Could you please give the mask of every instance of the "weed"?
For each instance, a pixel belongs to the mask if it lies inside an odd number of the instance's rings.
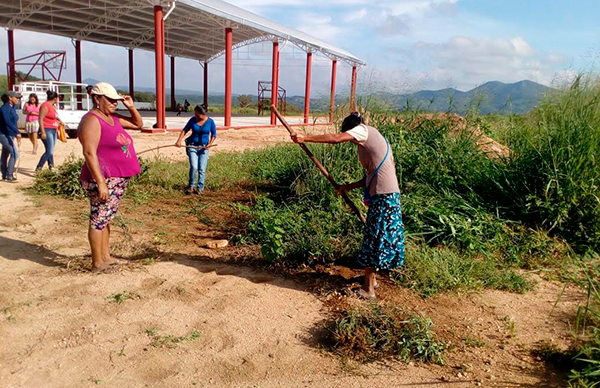
[[[153,257],[148,257],[146,258],[145,258],[141,261],[146,265],[150,265],[154,264],[157,260],[157,258]]]
[[[126,300],[135,298],[139,298],[139,294],[126,291],[124,291],[120,293],[115,293],[111,294],[108,298],[111,302],[115,303],[120,304],[124,303]]]
[[[464,338],[463,341],[464,341],[466,345],[474,347],[484,347],[488,345],[484,342],[474,338]]]
[[[515,333],[515,323],[513,319],[509,316],[505,316],[502,320],[505,324],[506,328],[509,332],[511,337],[514,337]]]
[[[396,357],[406,361],[413,359],[428,362],[443,364],[443,353],[446,346],[440,342],[436,340],[431,330],[433,324],[429,318],[418,316],[410,316],[394,307],[385,305],[370,304],[359,308],[342,312],[339,318],[329,325],[330,337],[329,335],[330,348],[339,354],[350,358],[365,362],[386,357]]]
[[[151,339],[150,346],[157,348],[177,348],[179,343],[186,341],[192,341],[197,340],[200,336],[200,332],[197,330],[193,330],[189,335],[177,337],[169,334],[165,334],[163,335],[159,334],[155,328],[147,329],[146,328],[145,332]]]

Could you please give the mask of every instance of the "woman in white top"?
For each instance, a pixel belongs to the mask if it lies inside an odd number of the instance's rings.
[[[353,112],[343,120],[341,132],[336,134],[314,135],[292,134],[292,140],[297,143],[309,142],[334,144],[346,142],[352,142],[358,146],[359,161],[366,170],[365,178],[353,183],[340,186],[339,192],[344,192],[363,187],[365,204],[369,206],[362,245],[357,258],[358,263],[365,268],[365,281],[361,289],[356,294],[362,298],[375,299],[375,289],[377,285],[375,274],[378,269],[392,270],[404,265],[404,236],[398,183],[393,155],[389,144],[377,129],[364,125],[359,112]]]

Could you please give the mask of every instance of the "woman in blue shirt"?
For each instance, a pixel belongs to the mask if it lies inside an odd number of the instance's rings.
[[[175,145],[182,148],[182,141],[186,134],[191,130],[191,135],[185,139],[187,148],[186,152],[189,158],[190,167],[189,172],[189,182],[188,186],[185,190],[186,194],[198,193],[204,191],[205,183],[206,171],[209,155],[209,148],[211,148],[217,136],[215,123],[207,114],[207,106],[203,104],[195,107],[194,112],[194,116],[188,122],[180,134]]]

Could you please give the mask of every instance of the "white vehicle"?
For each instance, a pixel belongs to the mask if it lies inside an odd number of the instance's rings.
[[[21,103],[17,110],[19,117],[18,126],[21,130],[25,128],[26,117],[22,109],[25,103],[29,101],[29,95],[34,92],[37,96],[40,104],[46,101],[46,91],[51,90],[55,92],[59,95],[59,100],[57,104],[57,112],[60,119],[65,125],[67,133],[70,137],[76,137],[77,133],[77,128],[82,118],[93,106],[93,104],[85,89],[87,85],[82,84],[54,81],[36,81],[34,82],[24,82],[15,86],[14,90],[22,94]],[[82,109],[78,110],[78,97],[80,97]],[[81,86],[82,93],[77,94],[77,86]]]

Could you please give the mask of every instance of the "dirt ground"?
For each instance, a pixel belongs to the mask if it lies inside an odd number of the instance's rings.
[[[319,293],[305,283],[249,264],[257,254],[253,248],[228,247],[220,250],[203,249],[201,241],[216,236],[210,227],[191,216],[170,217],[168,204],[156,204],[135,215],[123,208],[127,228],[114,223],[112,245],[117,256],[138,259],[117,274],[95,275],[84,269],[90,264],[86,234],[87,203],[44,197],[31,197],[22,190],[33,183],[33,170],[40,155],[31,155],[31,143],[23,139],[18,184],[0,183],[0,387],[82,387],[102,385],[109,387],[387,387],[418,386],[445,387],[560,387],[563,377],[532,356],[530,350],[542,340],[566,349],[571,341],[570,333],[576,309],[585,296],[577,289],[567,288],[557,304],[562,285],[529,273],[538,282],[534,291],[521,295],[497,291],[446,294],[423,300],[409,291],[382,281],[381,299],[432,317],[437,335],[452,345],[447,351],[445,366],[392,362],[358,365],[345,362],[319,347],[317,330],[328,317],[330,306],[343,297],[336,293]],[[271,145],[289,139],[284,129],[256,129],[220,132],[216,152],[237,151]],[[176,134],[133,134],[137,152],[175,142]],[[56,164],[60,164],[69,154],[81,155],[79,142],[73,140],[56,145]],[[172,159],[184,159],[184,151],[169,147],[160,153]],[[333,268],[330,281],[356,274]],[[127,292],[122,303],[116,303],[116,294]]]

